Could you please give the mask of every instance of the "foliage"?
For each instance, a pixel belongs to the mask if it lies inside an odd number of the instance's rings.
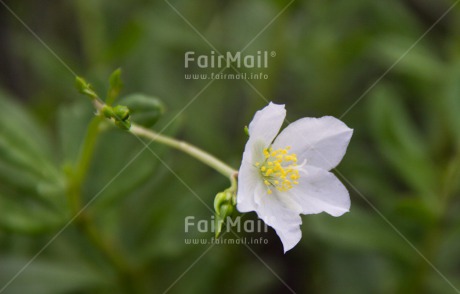
[[[294,1],[244,52],[277,51],[266,70],[269,80],[214,80],[188,80],[183,73],[200,72],[199,68],[183,69],[186,50],[208,55],[212,49],[167,3],[175,7],[219,52],[236,51],[246,46],[289,2],[277,1],[96,1],[11,2],[11,8],[76,72],[94,82],[94,90],[110,97],[121,91],[120,101],[142,99],[129,93],[160,97],[168,110],[153,128],[201,147],[238,168],[246,138],[243,129],[256,111],[270,101],[286,104],[290,121],[301,117],[331,115],[339,117],[355,131],[347,154],[335,173],[347,184],[352,200],[351,212],[338,219],[325,215],[304,216],[302,244],[284,256],[280,243],[272,232],[262,235],[270,240],[268,245],[213,245],[190,245],[183,242],[188,237],[212,238],[213,233],[184,233],[184,218],[191,215],[209,220],[214,196],[228,187],[228,181],[191,157],[152,143],[150,152],[135,136],[94,120],[94,107],[73,89],[74,76],[5,9],[1,8],[0,133],[0,290],[39,252],[36,258],[2,293],[218,293],[289,293],[282,280],[298,293],[456,293],[450,283],[459,289],[460,194],[460,7],[455,7],[419,41],[420,37],[455,1]],[[123,91],[117,76],[112,76],[110,90],[105,88],[106,79],[117,66],[123,67]],[[92,137],[94,150],[85,166],[84,142]],[[79,221],[74,221],[75,209],[88,204]],[[70,199],[76,190],[81,197],[81,204]],[[365,93],[361,100],[348,111],[349,107]],[[240,69],[247,74],[258,70]]]

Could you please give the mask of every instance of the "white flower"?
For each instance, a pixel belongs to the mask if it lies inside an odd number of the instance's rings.
[[[334,216],[339,216],[350,210],[350,200],[348,192],[341,182],[329,171],[341,161],[345,153],[353,131],[338,119],[328,116],[320,118],[302,118],[290,124],[277,136],[287,113],[283,105],[270,104],[256,113],[249,126],[249,139],[246,145],[238,176],[237,209],[241,212],[255,211],[262,220],[274,229],[282,241],[285,252],[293,248],[300,241],[302,233],[299,226],[302,222],[300,214],[316,214],[324,211]]]

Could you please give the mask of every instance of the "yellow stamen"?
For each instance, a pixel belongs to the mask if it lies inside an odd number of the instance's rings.
[[[298,168],[296,163],[297,161],[297,155],[293,153],[289,154],[290,146],[274,150],[271,148],[266,148],[262,151],[265,157],[265,161],[262,163],[257,162],[255,166],[259,167],[265,186],[273,186],[277,191],[284,192],[290,190],[295,185],[299,184],[298,180],[300,177]],[[267,194],[272,194],[272,189],[267,189]]]

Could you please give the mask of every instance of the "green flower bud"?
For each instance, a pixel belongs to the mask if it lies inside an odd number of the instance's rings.
[[[116,120],[115,123],[116,126],[123,130],[129,131],[127,130],[129,130],[131,126],[131,122],[128,120],[122,121]]]
[[[84,91],[88,88],[88,84],[87,83],[84,79],[80,77],[76,77],[75,84],[76,89],[81,93],[84,94]]]
[[[130,116],[130,111],[128,107],[123,105],[118,105],[113,108],[114,117],[118,120],[124,121],[127,120]]]
[[[164,104],[157,98],[148,96],[141,94],[132,94],[122,99],[120,103],[129,107],[132,121],[142,126],[149,128],[153,126],[157,122],[164,112],[165,110]]]
[[[235,205],[233,201],[234,197],[234,193],[231,188],[217,194],[214,201],[215,217],[215,236],[217,239],[222,230],[222,227],[227,217],[231,216],[234,211],[234,207]]]
[[[220,216],[224,219],[229,216],[234,212],[234,206],[230,204],[222,204],[220,208]]]
[[[249,137],[249,130],[248,126],[245,126],[244,129],[245,134]]]
[[[101,112],[105,117],[110,119],[111,118],[115,117],[114,111],[113,111],[112,107],[105,105],[104,105],[101,111]]]
[[[76,77],[75,84],[75,85],[77,89],[80,93],[85,95],[91,98],[92,99],[96,99],[98,98],[97,94],[93,91],[90,84],[86,82],[83,78],[79,77]]]

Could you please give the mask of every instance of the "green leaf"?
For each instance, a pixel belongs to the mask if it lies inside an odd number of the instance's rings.
[[[64,224],[65,219],[64,214],[45,206],[41,203],[37,202],[32,199],[26,199],[15,197],[10,197],[0,194],[0,205],[1,209],[0,218],[0,227],[5,230],[29,234],[35,234],[53,230]]]
[[[107,105],[111,105],[119,95],[123,87],[123,83],[121,78],[121,74],[122,72],[120,68],[116,69],[111,75],[109,79],[109,89],[107,94],[106,103]]]
[[[142,94],[133,94],[123,98],[120,102],[120,104],[125,105],[129,108],[131,115],[131,122],[150,128],[158,121],[165,111],[165,107],[163,103],[160,99]]]
[[[383,219],[377,218],[355,206],[351,212],[346,214],[339,218],[335,218],[327,215],[319,215],[311,217],[307,217],[306,221],[311,229],[322,239],[335,246],[357,250],[379,251],[391,254],[403,260],[412,260],[415,256],[415,254],[409,246]]]
[[[56,261],[35,260],[26,267],[1,293],[5,294],[30,293],[38,294],[79,293],[84,290],[89,290],[104,285],[104,281],[99,273],[87,265],[81,262],[77,262],[67,263],[62,260]],[[5,286],[30,260],[29,258],[6,256],[2,256],[0,266],[0,285]]]
[[[381,153],[395,171],[399,174],[406,184],[417,192],[429,203],[435,202],[437,183],[437,174],[436,169],[428,154],[427,145],[423,140],[419,132],[414,125],[409,116],[408,111],[401,102],[401,98],[397,91],[385,86],[381,86],[374,90],[374,94],[370,98],[370,118],[373,138],[377,143]]]
[[[125,60],[127,55],[133,50],[142,38],[143,29],[138,18],[133,18],[131,19],[127,19],[123,26],[120,30],[117,30],[116,38],[113,40],[112,45],[108,47],[103,55],[105,59],[107,64],[112,64],[121,60]]]
[[[419,44],[415,47],[411,48],[414,44],[414,40],[411,38],[405,38],[398,36],[387,36],[389,37],[379,39],[379,42],[376,47],[376,52],[380,52],[380,56],[386,61],[385,66],[390,65],[398,61],[398,63],[394,70],[409,76],[416,77],[426,81],[432,82],[436,78],[444,77],[444,66],[441,60],[434,54],[421,44]],[[409,47],[412,49],[408,51]]]
[[[48,135],[32,117],[19,105],[4,93],[0,91],[0,139],[0,181],[2,184],[0,187],[0,192],[5,192],[10,195],[18,195],[30,197],[37,197],[45,201],[55,202],[62,187],[63,176],[58,170],[55,164],[55,160]]]
[[[82,101],[78,100],[77,102],[71,105],[64,105],[59,109],[57,122],[59,143],[61,152],[61,161],[68,163],[75,162],[78,158],[81,146],[86,134],[87,127],[94,115],[94,108],[86,101]]]
[[[0,136],[2,144],[10,144],[14,147],[16,154],[23,154],[20,156],[25,156],[30,162],[30,166],[39,164],[42,169],[44,164],[46,168],[49,168],[52,162],[50,159],[52,151],[48,134],[42,129],[38,122],[33,119],[19,104],[15,103],[13,98],[4,93],[0,89],[0,125],[2,126],[0,129]]]
[[[441,106],[447,123],[447,127],[454,138],[457,148],[460,149],[460,114],[459,116],[460,108],[460,62],[455,62],[451,67],[446,74],[446,78],[443,84],[444,94],[445,95],[441,95]]]

